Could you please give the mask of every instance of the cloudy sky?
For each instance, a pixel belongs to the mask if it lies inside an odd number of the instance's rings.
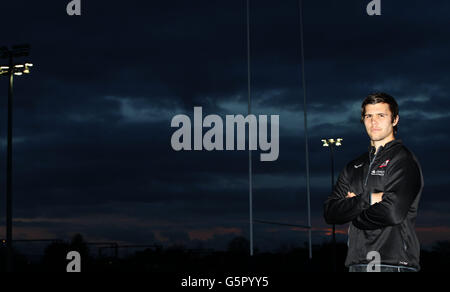
[[[2,4],[2,22],[12,24],[0,26],[0,46],[28,43],[32,46],[30,60],[35,64],[31,75],[15,78],[14,98],[14,239],[56,238],[68,239],[75,233],[81,233],[90,241],[113,241],[130,244],[183,244],[190,247],[225,248],[230,239],[240,235],[249,238],[248,151],[173,151],[170,141],[176,129],[171,127],[171,119],[180,113],[193,118],[194,106],[202,107],[203,115],[246,115],[248,98],[246,0],[138,1],[82,1],[82,16],[67,16],[65,7],[69,1],[33,1],[17,0]],[[325,137],[343,137],[343,145],[336,153],[336,174],[352,159],[366,151],[369,141],[359,120],[361,102],[369,92],[384,91],[394,96],[400,104],[399,138],[416,154],[422,164],[425,184],[417,221],[419,239],[426,246],[438,240],[450,240],[450,215],[448,153],[450,114],[450,55],[450,3],[444,0],[426,1],[382,1],[382,16],[366,15],[367,0],[304,0],[304,44],[309,137],[313,239],[316,244],[329,239],[329,230],[322,217],[323,203],[330,191],[330,156],[319,140]],[[263,115],[279,115],[279,158],[274,162],[260,162],[259,151],[253,151],[253,214],[256,219],[304,225],[307,220],[303,91],[302,83],[298,0],[250,0],[251,112]],[[254,245],[260,249],[275,249],[283,245],[302,245],[308,239],[303,229],[254,223]],[[7,78],[2,78],[0,90],[0,159],[3,174],[6,168]],[[0,175],[0,201],[5,203],[5,175]],[[5,210],[1,207],[0,238],[5,234]],[[340,226],[338,240],[346,241],[346,226]]]

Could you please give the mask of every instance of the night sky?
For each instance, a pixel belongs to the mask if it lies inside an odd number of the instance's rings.
[[[17,0],[1,3],[0,46],[28,43],[33,47],[29,60],[35,64],[30,75],[16,77],[14,91],[14,162],[13,193],[14,239],[60,238],[67,239],[79,232],[89,241],[113,241],[123,244],[157,244],[224,249],[232,238],[239,236],[249,237],[248,151],[173,151],[170,141],[176,129],[170,126],[174,115],[183,114],[193,118],[194,106],[202,106],[203,115],[248,115],[246,0],[82,1],[82,16],[67,16],[66,6],[69,1],[33,1]],[[330,191],[330,153],[321,143],[321,138],[344,137],[343,146],[336,150],[336,177],[346,163],[368,150],[369,140],[359,119],[361,102],[370,92],[383,91],[395,96],[400,106],[399,138],[415,153],[422,165],[425,183],[416,226],[420,241],[425,248],[439,240],[450,240],[449,158],[450,86],[450,2],[445,0],[391,1],[382,0],[382,16],[368,16],[365,9],[370,0],[305,0],[303,10],[305,62],[310,161],[313,243],[329,240],[330,227],[323,220],[323,203]],[[299,10],[297,0],[272,1],[250,0],[250,37],[252,114],[279,115],[280,150],[277,161],[263,162],[259,160],[260,150],[253,151],[253,213],[255,219],[305,225],[307,220],[303,91],[301,69]],[[254,223],[254,246],[261,250],[304,244],[307,234],[305,229]],[[5,236],[5,196],[7,97],[8,79],[2,75],[0,82],[0,238]],[[338,240],[345,241],[347,228],[338,226]]]

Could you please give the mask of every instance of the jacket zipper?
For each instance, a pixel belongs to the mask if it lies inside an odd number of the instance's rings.
[[[368,168],[368,172],[365,179],[364,186],[365,187],[366,187],[368,179],[371,169],[373,163],[378,153],[378,151],[376,151],[373,158],[370,163]],[[370,159],[370,152],[369,154],[369,161]]]

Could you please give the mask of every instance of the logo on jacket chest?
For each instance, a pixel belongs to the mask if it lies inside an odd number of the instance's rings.
[[[389,159],[387,160],[380,165],[379,168],[383,168],[387,166],[390,160]]]
[[[371,171],[370,174],[376,176],[384,176],[385,172],[385,170],[384,170],[375,169]]]
[[[370,173],[371,175],[378,176],[384,176],[385,174],[385,169],[388,164],[390,160],[389,159],[385,161],[375,169],[373,169]]]

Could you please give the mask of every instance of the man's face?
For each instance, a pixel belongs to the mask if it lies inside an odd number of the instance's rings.
[[[385,142],[387,142],[394,139],[393,128],[398,122],[398,115],[392,123],[392,114],[389,108],[389,104],[385,103],[379,103],[375,104],[369,104],[365,106],[365,110],[364,123],[367,132],[371,140],[375,142],[381,142],[384,146]]]

